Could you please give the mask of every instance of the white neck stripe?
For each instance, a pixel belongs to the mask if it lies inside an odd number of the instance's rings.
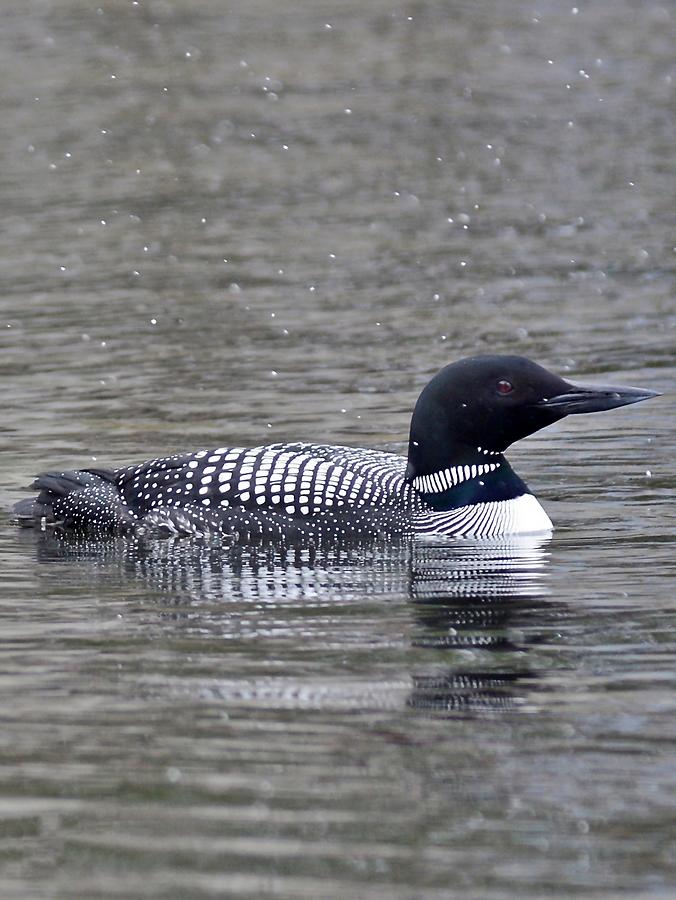
[[[486,474],[494,471],[500,467],[501,463],[487,463],[487,464],[456,466],[414,478],[412,483],[415,489],[422,493],[441,493],[463,482]]]

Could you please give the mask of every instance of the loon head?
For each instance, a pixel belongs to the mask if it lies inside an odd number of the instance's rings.
[[[526,358],[517,356],[486,355],[466,358],[446,366],[426,386],[416,403],[411,424],[407,479],[436,472],[450,465],[471,464],[501,454],[513,443],[569,415],[606,410],[638,402],[659,395],[653,391],[629,387],[583,385],[573,384]]]

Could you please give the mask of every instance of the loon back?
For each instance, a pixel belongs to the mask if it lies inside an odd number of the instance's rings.
[[[574,386],[523,357],[490,357],[464,359],[441,370],[421,393],[412,416],[408,459],[380,451],[316,444],[275,444],[249,449],[224,447],[159,458],[116,470],[89,469],[40,475],[32,486],[40,492],[35,499],[22,501],[14,507],[19,524],[101,534],[153,528],[175,534],[215,534],[247,540],[339,540],[407,537],[418,534],[482,537],[549,530],[553,526],[543,509],[503,456],[509,444],[571,413],[608,409],[656,396],[654,392],[630,388]]]
[[[32,486],[41,492],[35,500],[22,501],[15,509],[20,525],[54,526],[69,531],[124,532],[133,529],[155,529],[175,534],[222,534],[246,540],[307,539],[392,536],[410,534],[413,513],[425,508],[416,492],[404,479],[406,460],[393,454],[343,447],[296,443],[271,445],[247,449],[225,447],[159,458],[113,471],[97,469],[39,475]]]

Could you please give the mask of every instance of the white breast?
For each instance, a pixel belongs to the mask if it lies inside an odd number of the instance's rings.
[[[419,513],[414,516],[414,533],[432,535],[441,534],[450,536],[480,538],[511,534],[530,534],[551,531],[553,527],[551,520],[535,497],[529,493],[513,499],[475,504],[448,511],[440,512]]]

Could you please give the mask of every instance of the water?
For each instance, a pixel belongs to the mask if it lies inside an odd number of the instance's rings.
[[[676,17],[669,4],[447,3],[269,3],[109,2],[99,6],[47,1],[4,10],[0,57],[3,80],[2,356],[1,505],[6,510],[37,469],[79,464],[122,464],[177,449],[313,438],[403,451],[412,404],[425,381],[444,363],[471,352],[521,352],[573,379],[633,383],[669,392],[674,382],[674,60]],[[540,496],[557,528],[551,540],[477,546],[472,542],[319,554],[222,549],[200,542],[61,542],[1,527],[0,895],[4,898],[279,896],[336,898],[673,895],[676,883],[676,738],[673,463],[674,401],[668,394],[638,407],[565,421],[515,447],[509,458]]]

